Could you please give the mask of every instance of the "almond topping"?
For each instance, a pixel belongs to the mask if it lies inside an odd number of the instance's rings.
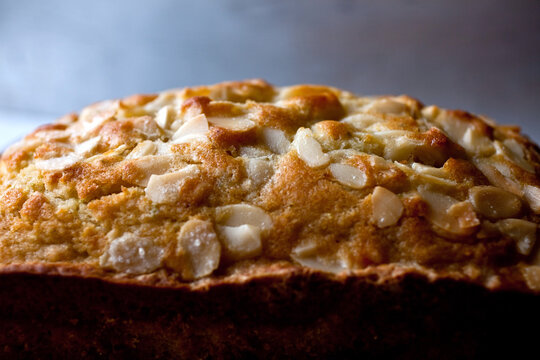
[[[79,162],[82,158],[79,154],[71,153],[61,157],[44,160],[39,160],[34,163],[37,169],[48,171],[63,170]]]
[[[516,247],[519,253],[523,255],[529,255],[534,247],[536,240],[536,236],[537,226],[535,223],[520,219],[506,219],[498,222],[497,224],[501,232],[516,241]]]
[[[154,155],[158,149],[156,144],[154,142],[147,140],[146,140],[136,145],[138,146],[136,146],[128,155],[125,159],[135,159],[150,155]]]
[[[380,228],[388,227],[396,224],[402,215],[404,209],[401,200],[397,195],[383,187],[377,186],[374,190],[372,196],[373,218],[376,224]]]
[[[273,224],[270,216],[262,209],[256,206],[242,203],[243,204],[236,204],[223,206],[216,209],[216,219],[219,224],[232,227],[240,226],[245,224],[257,226],[262,230],[270,230]]]
[[[248,176],[251,180],[255,186],[259,186],[265,183],[269,180],[273,173],[273,167],[271,162],[267,160],[255,158],[246,159],[246,169]]]
[[[219,229],[226,257],[232,260],[241,260],[255,257],[261,254],[262,248],[260,229],[258,226],[249,225],[245,224],[238,227],[220,226]]]
[[[521,269],[521,271],[523,276],[529,288],[533,290],[534,291],[540,291],[540,266],[526,266]]]
[[[469,212],[466,205],[457,205],[457,207],[453,207],[454,205],[459,204],[459,201],[449,196],[428,190],[424,185],[418,188],[419,194],[429,207],[429,211],[427,217],[429,221],[438,227],[452,234],[461,235],[469,235],[475,223],[479,223],[478,219],[475,220],[476,216]]]
[[[125,233],[119,237],[112,240],[107,251],[100,257],[100,265],[103,267],[111,267],[117,271],[132,274],[142,274],[151,272],[160,267],[164,251],[162,248],[153,243],[152,239],[138,237],[137,235],[130,233]]]
[[[293,144],[297,152],[299,157],[309,166],[314,168],[323,166],[328,164],[330,160],[329,156],[323,152],[320,143],[314,138],[312,133],[310,129],[300,128],[297,132],[294,139]]]
[[[448,208],[447,213],[448,215],[457,219],[459,226],[463,229],[472,228],[480,225],[480,222],[476,215],[476,213],[474,212],[472,204],[467,201],[463,201],[454,204]]]
[[[342,184],[357,189],[362,188],[366,185],[367,177],[365,173],[361,170],[355,167],[342,164],[334,163],[329,165],[329,169],[336,180]]]
[[[255,123],[247,118],[245,117],[233,117],[229,118],[219,117],[209,117],[208,122],[215,126],[235,131],[247,131],[255,127]]]
[[[312,242],[307,244],[301,244],[294,248],[291,254],[291,258],[298,263],[303,266],[315,270],[337,274],[342,272],[347,269],[345,265],[340,261],[333,259],[326,259],[317,255],[318,253],[318,246]]]
[[[189,142],[203,138],[208,133],[209,129],[208,122],[204,114],[200,114],[190,119],[186,122],[177,130],[173,136],[172,140],[173,143],[178,144]]]
[[[507,139],[503,141],[503,151],[506,156],[513,162],[525,170],[533,174],[535,173],[534,167],[526,160],[525,156],[525,152],[521,144],[519,144],[516,140],[512,139]]]
[[[366,107],[366,111],[372,111],[380,113],[395,114],[395,115],[408,114],[410,113],[410,109],[407,105],[397,101],[390,99],[385,98],[379,99],[374,101]]]
[[[164,129],[168,129],[171,125],[175,118],[175,116],[174,109],[170,106],[165,106],[158,111],[154,119],[157,124],[158,124],[160,128]]]
[[[160,175],[164,174],[170,170],[172,157],[164,155],[159,155],[157,156],[145,156],[131,161],[131,164],[142,172],[144,176],[133,181],[134,184],[145,187],[147,186],[152,175]]]
[[[221,245],[211,223],[207,221],[193,219],[188,221],[183,225],[177,238],[177,242],[173,246],[168,253],[164,261],[166,266],[180,273],[183,279],[188,280],[197,279],[211,274],[214,270],[218,268],[221,252]]]
[[[494,186],[475,186],[469,190],[469,198],[477,212],[491,219],[497,219],[513,217],[519,214],[521,210],[521,201],[519,197],[512,193]]]
[[[278,129],[264,128],[262,131],[262,136],[265,143],[271,151],[277,154],[283,154],[289,151],[290,143],[286,137],[284,132]]]
[[[524,195],[526,200],[531,208],[536,214],[540,214],[540,188],[530,185],[525,185],[523,189]]]
[[[389,159],[396,161],[407,160],[411,157],[415,148],[421,145],[421,143],[407,136],[399,136],[395,138],[390,137],[385,139],[384,158]]]
[[[187,181],[195,178],[199,175],[200,171],[197,165],[189,165],[177,172],[163,175],[151,175],[146,190],[146,195],[151,201],[159,204],[174,203],[181,199],[183,187]]]

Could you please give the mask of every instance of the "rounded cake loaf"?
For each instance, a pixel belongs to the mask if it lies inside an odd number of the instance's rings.
[[[361,97],[332,87],[308,85],[275,87],[259,79],[174,90],[97,103],[39,128],[3,153],[0,165],[0,292],[3,305],[0,343],[5,354],[50,354],[94,357],[106,355],[187,358],[353,357],[359,355],[407,357],[477,356],[501,350],[524,333],[515,330],[527,318],[539,319],[540,257],[536,237],[540,211],[539,149],[514,126],[502,126],[483,116],[425,105],[408,96]]]

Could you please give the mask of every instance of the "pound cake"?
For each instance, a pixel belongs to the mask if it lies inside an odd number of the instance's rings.
[[[39,128],[3,153],[0,166],[0,354],[6,358],[296,358],[476,358],[492,354],[523,354],[532,349],[537,337],[531,329],[540,319],[540,258],[536,237],[540,211],[540,150],[514,126],[502,126],[483,116],[425,105],[408,96],[361,97],[332,87],[308,85],[275,87],[259,79],[180,89],[101,102]]]

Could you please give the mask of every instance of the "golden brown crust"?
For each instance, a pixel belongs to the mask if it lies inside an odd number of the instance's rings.
[[[540,291],[540,266],[535,243],[540,211],[540,166],[537,146],[512,127],[499,126],[486,119],[464,112],[428,107],[407,96],[361,97],[331,87],[308,85],[276,88],[259,79],[168,91],[154,95],[135,95],[124,99],[93,104],[77,115],[67,116],[50,125],[42,126],[3,154],[0,166],[0,263],[7,264],[43,263],[48,264],[68,263],[122,276],[160,273],[176,282],[189,281],[185,273],[210,282],[235,269],[247,277],[270,262],[294,264],[333,273],[353,274],[364,269],[380,269],[389,265],[477,283],[494,289],[510,282],[516,289]],[[185,226],[192,226],[206,242],[201,248],[191,247]],[[166,260],[174,252],[179,259]],[[205,222],[197,228],[194,221]]]

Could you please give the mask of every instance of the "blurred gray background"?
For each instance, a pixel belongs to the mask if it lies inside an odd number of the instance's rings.
[[[45,122],[99,100],[177,87],[256,77],[264,78],[277,85],[300,83],[319,83],[337,86],[362,94],[410,94],[426,103],[467,110],[488,115],[503,123],[518,123],[535,141],[540,141],[540,22],[540,1],[530,0],[375,1],[333,0],[224,0],[176,1],[170,0],[78,1],[0,0],[0,148],[41,122]]]

